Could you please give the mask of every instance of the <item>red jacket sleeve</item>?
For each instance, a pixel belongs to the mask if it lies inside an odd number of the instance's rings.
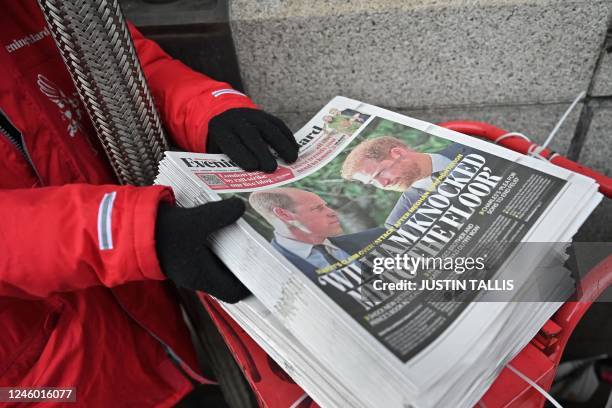
[[[73,184],[60,187],[14,190],[0,190],[0,208],[4,214],[0,223],[0,296],[31,297],[46,297],[55,292],[71,291],[99,285],[111,287],[132,281],[151,279],[160,280],[165,279],[158,262],[155,249],[154,231],[158,205],[161,200],[173,201],[170,189],[165,187],[99,186]]]
[[[229,84],[216,81],[187,67],[179,61],[170,57],[154,42],[145,38],[132,24],[128,24],[139,59],[152,94],[164,124],[169,130],[174,141],[181,147],[189,151],[201,152],[205,151],[209,121],[215,116],[229,109],[236,108],[256,108],[255,104],[245,95],[231,88]]]

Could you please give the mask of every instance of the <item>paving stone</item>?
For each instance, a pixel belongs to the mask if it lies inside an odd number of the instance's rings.
[[[588,134],[582,149],[579,161],[583,164],[596,170],[608,176],[612,176],[612,159],[611,155],[612,139],[612,102],[605,102],[594,108],[593,117]],[[605,199],[591,216],[587,223],[583,226],[576,239],[586,241],[591,241],[612,242],[612,199]]]
[[[602,57],[601,64],[596,75],[593,89],[592,94],[596,96],[612,96],[612,51],[605,53]]]
[[[580,156],[580,162],[600,172],[612,177],[612,103],[606,103],[594,108],[593,117],[587,138],[583,146]]]

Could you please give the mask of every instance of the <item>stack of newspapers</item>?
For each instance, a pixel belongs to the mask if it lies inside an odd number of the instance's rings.
[[[223,305],[226,310],[273,359],[322,407],[470,407],[476,404],[506,364],[535,336],[541,327],[576,289],[577,281],[564,266],[566,245],[601,199],[595,181],[533,157],[524,156],[494,144],[354,100],[337,96],[295,134],[301,149],[298,161],[289,165],[281,161],[274,174],[244,172],[224,155],[166,152],[156,183],[173,187],[179,205],[189,207],[233,196],[241,197],[248,206],[244,219],[213,236],[210,243],[218,255],[254,295],[236,305]]]

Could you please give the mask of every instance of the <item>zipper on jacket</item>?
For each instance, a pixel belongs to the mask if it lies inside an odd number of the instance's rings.
[[[12,124],[2,109],[0,109],[0,134],[7,138],[7,139],[18,151],[22,156],[30,165],[34,171],[39,182],[43,185],[42,179],[31,158],[21,132]]]

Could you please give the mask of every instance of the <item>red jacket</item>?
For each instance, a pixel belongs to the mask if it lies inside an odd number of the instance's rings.
[[[0,131],[0,351],[0,386],[32,386],[77,387],[77,405],[96,406],[169,406],[181,399],[193,386],[166,355],[168,347],[185,365],[188,372],[195,366],[194,352],[177,306],[166,284],[155,254],[154,227],[158,202],[173,199],[168,188],[117,186],[72,83],[35,0],[20,1],[0,0],[0,36],[2,43],[0,51],[0,112],[18,132],[23,142],[22,148]],[[234,107],[255,107],[248,98],[236,91],[214,92],[231,87],[194,72],[166,54],[155,44],[130,27],[144,71],[163,121],[176,143],[186,150],[204,151],[208,122],[215,115]]]

